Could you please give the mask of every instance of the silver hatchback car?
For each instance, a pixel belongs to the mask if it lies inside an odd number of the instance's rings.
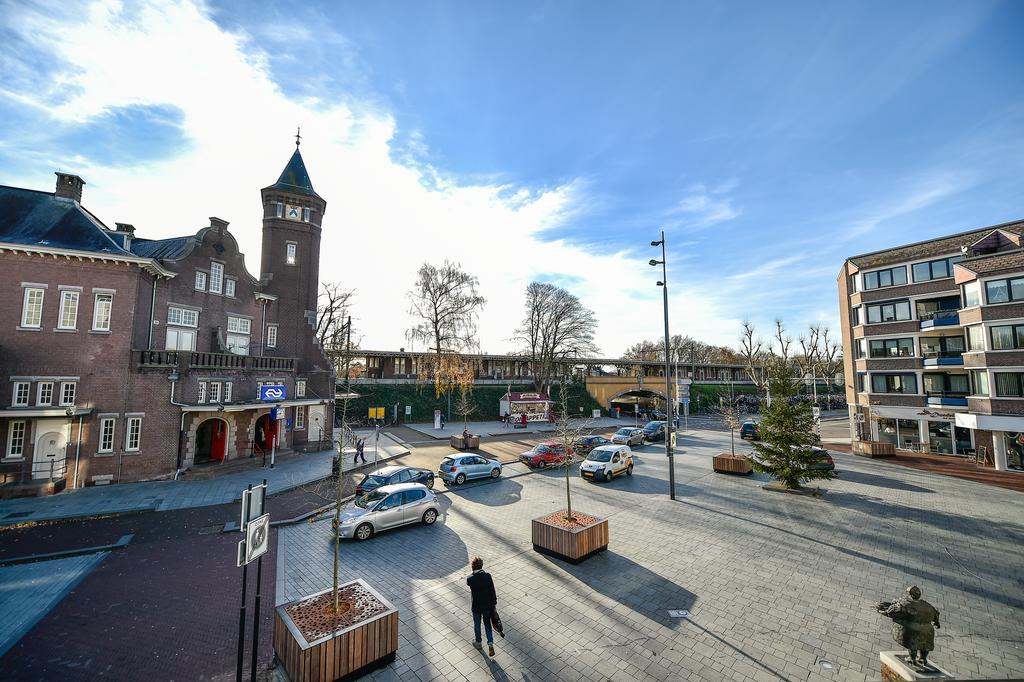
[[[340,516],[340,537],[351,538],[361,541],[369,539],[376,532],[407,524],[418,523],[429,525],[435,522],[440,511],[436,496],[421,483],[403,483],[382,486],[358,496],[343,509]]]

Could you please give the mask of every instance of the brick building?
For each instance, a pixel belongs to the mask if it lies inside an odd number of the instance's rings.
[[[314,191],[297,147],[277,182],[261,190],[264,213],[260,278],[249,273],[227,222],[215,217],[197,233],[157,241],[137,237],[133,226],[116,222],[113,230],[82,206],[83,179],[58,172],[55,193],[0,186],[0,308],[8,313],[0,331],[0,494],[22,494],[28,490],[166,478],[181,470],[262,454],[276,436],[278,449],[315,447],[332,439],[334,374],[314,335],[321,224],[327,203]]]
[[[1024,473],[1024,222],[1017,221],[852,257],[843,264],[838,279],[847,393],[853,440],[889,442],[900,449],[976,457],[980,465]]]

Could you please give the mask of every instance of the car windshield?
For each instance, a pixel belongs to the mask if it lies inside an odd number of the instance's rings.
[[[355,498],[354,502],[357,507],[365,509],[370,507],[387,497],[387,493],[375,490],[364,494]]]
[[[375,488],[385,484],[387,480],[387,477],[376,475],[369,475],[359,484],[364,488]]]
[[[620,428],[616,433],[616,435],[623,435],[627,436],[632,434],[634,429],[630,428]]]
[[[608,450],[594,450],[588,457],[589,460],[597,462],[610,462],[612,455],[612,451]]]
[[[538,454],[548,454],[554,452],[553,448],[549,446],[545,445],[539,445],[534,448],[534,452]]]

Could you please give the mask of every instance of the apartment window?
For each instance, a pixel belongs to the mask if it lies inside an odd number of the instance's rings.
[[[995,326],[991,327],[990,332],[992,345],[991,350],[1008,350],[1024,348],[1024,325],[1007,325],[1005,326]]]
[[[280,202],[276,202],[276,218],[283,218],[284,214],[284,204]]]
[[[166,337],[165,349],[169,350],[184,351],[195,351],[196,347],[196,332],[192,330],[173,328],[167,328]]]
[[[48,406],[52,405],[53,391],[54,386],[53,382],[39,382],[37,390],[37,406]]]
[[[58,329],[65,329],[69,330],[76,329],[77,323],[78,308],[80,293],[77,291],[66,291],[61,291],[61,295],[58,324]]]
[[[76,390],[77,384],[74,382],[63,382],[61,386],[61,391],[60,406],[70,406],[74,405],[76,396]]]
[[[968,349],[972,351],[985,351],[984,336],[984,331],[982,326],[974,326],[966,327],[966,333],[967,337]]]
[[[865,339],[857,339],[854,343],[855,359],[861,359],[866,356],[865,347]]]
[[[23,457],[26,426],[26,421],[12,421],[9,425],[9,429],[7,453],[7,457],[12,458],[19,458]]]
[[[985,283],[987,303],[990,304],[1002,303],[1024,299],[1024,278],[1017,278],[1013,279],[992,280]]]
[[[267,329],[266,340],[266,344],[268,348],[276,348],[277,344],[278,332],[278,326],[275,324],[271,325],[268,325]]]
[[[128,417],[127,421],[125,447],[125,451],[130,452],[138,452],[140,448],[141,426],[142,422],[142,417]]]
[[[867,290],[907,284],[907,275],[906,266],[899,266],[894,268],[864,273],[864,289]]]
[[[872,390],[873,393],[884,393],[917,394],[916,375],[912,374],[871,374]]]
[[[857,373],[857,386],[859,392],[868,392],[868,373]]]
[[[944,374],[934,373],[932,374],[924,374],[923,379],[925,392],[930,395],[935,394],[945,395],[948,394],[957,394],[965,396],[969,393],[969,387],[968,376],[965,374]]]
[[[856,293],[858,290],[858,278],[855,276],[850,276],[848,279],[849,285],[849,289],[850,293]]]
[[[1024,396],[1024,373],[1018,372],[994,372],[996,396],[1001,397],[1020,397]]]
[[[111,453],[113,450],[116,417],[104,417],[100,419],[98,453]]]
[[[902,338],[898,339],[870,340],[870,358],[878,358],[911,357],[914,355],[914,343],[913,338]]]
[[[305,406],[298,406],[295,410],[295,430],[303,430],[305,427]]]
[[[306,222],[310,222],[311,210],[310,208],[306,207],[307,208],[303,208],[303,221]]]
[[[942,336],[940,337],[921,337],[920,342],[922,355],[927,358],[958,358],[966,351],[964,337],[960,336]]]
[[[209,290],[210,293],[219,294],[223,293],[224,273],[224,268],[223,264],[215,261],[211,261],[210,269]]]
[[[41,316],[45,290],[41,288],[25,288],[24,292],[22,321],[21,326],[28,328],[39,328],[41,325]]]
[[[209,382],[209,402],[213,403],[217,403],[221,401],[221,386],[222,386],[220,382]]]
[[[109,293],[98,293],[95,297],[92,331],[111,331],[112,304],[112,299],[113,295]]]
[[[980,286],[980,282],[971,282],[963,286],[964,300],[964,307],[968,307],[980,305],[981,301]]]
[[[201,404],[207,402],[207,382],[202,382],[198,382],[198,397],[197,402]]]
[[[852,308],[852,312],[851,317],[852,326],[857,326],[861,324],[861,310],[859,306]]]
[[[920,282],[929,281],[935,279],[947,278],[953,276],[953,264],[960,261],[964,260],[964,256],[955,256],[953,257],[921,263],[917,263],[912,266],[913,270],[913,277],[915,282]]]
[[[241,355],[247,355],[249,351],[250,336],[251,328],[251,320],[245,318],[233,316],[228,316],[227,327],[227,336],[226,341],[229,352]]]
[[[236,281],[232,279],[227,279],[225,282],[225,295],[231,297],[235,297]]]
[[[207,274],[202,271],[196,271],[195,282],[195,290],[206,290],[207,286]]]
[[[224,382],[223,387],[223,393],[222,402],[226,403],[231,402],[232,398],[232,382]]]
[[[286,245],[286,265],[295,265],[297,258],[297,244],[294,242],[288,242]]]
[[[168,307],[167,324],[194,328],[198,326],[198,311],[174,306]]]
[[[28,406],[30,393],[30,382],[15,382],[14,387],[12,405],[16,407],[23,406]]]
[[[305,397],[306,393],[306,380],[301,379],[295,381],[295,392],[296,398],[300,398]]]
[[[911,320],[911,309],[909,301],[901,301],[889,302],[878,304],[867,305],[867,321],[869,324],[874,323]]]
[[[989,384],[987,371],[981,370],[972,370],[970,373],[972,389],[973,395],[981,395],[985,396],[989,395]]]

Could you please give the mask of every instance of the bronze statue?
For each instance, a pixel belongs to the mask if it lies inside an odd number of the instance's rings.
[[[881,602],[876,607],[877,611],[893,620],[892,633],[894,641],[909,650],[908,664],[928,667],[927,654],[934,649],[934,640],[935,628],[939,628],[939,612],[929,603],[921,599],[921,591],[916,585],[906,589],[907,594],[894,602]]]

